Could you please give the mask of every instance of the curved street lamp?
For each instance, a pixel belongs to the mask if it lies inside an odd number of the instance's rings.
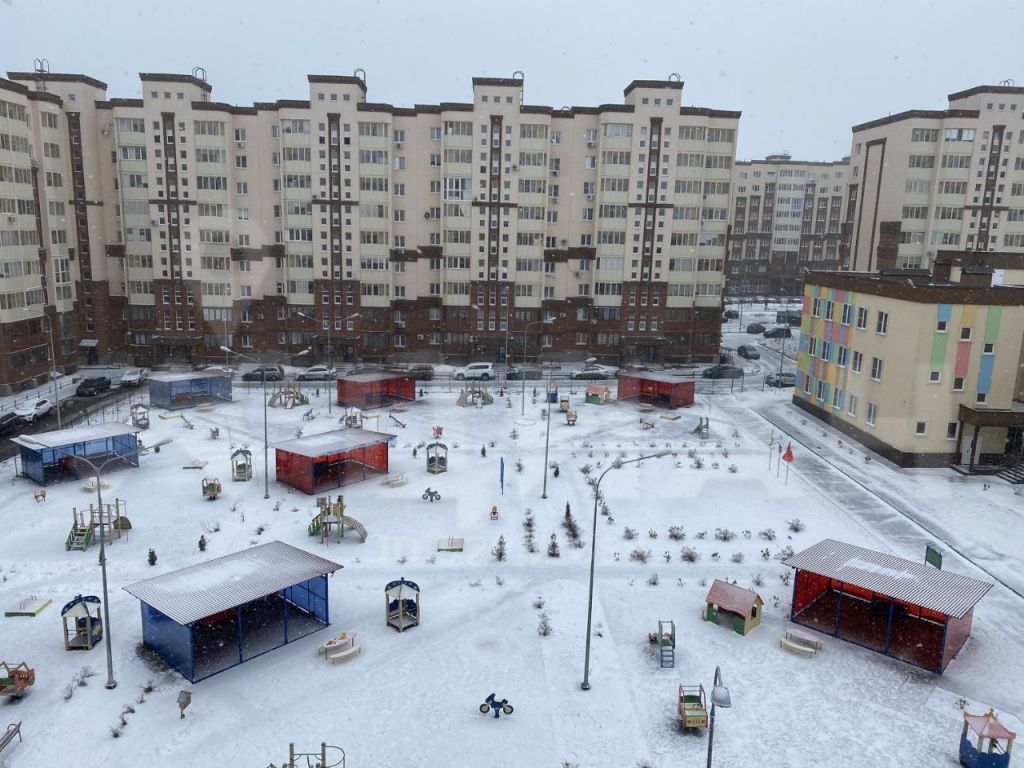
[[[591,686],[589,681],[592,617],[595,568],[597,520],[600,495],[599,491],[601,482],[610,470],[620,468],[627,464],[639,462],[647,459],[660,458],[670,454],[671,450],[661,450],[652,454],[626,460],[614,462],[602,472],[594,486],[594,501],[592,539],[588,599],[584,678],[580,687],[584,690],[590,690]]]
[[[709,738],[707,756],[707,768],[711,768],[712,764],[713,739],[714,735],[715,712],[717,707],[727,708],[731,707],[731,699],[728,688],[723,683],[720,667],[716,666],[711,697],[712,703],[710,714],[709,733]]]
[[[328,368],[331,373],[334,374],[333,357],[333,347],[331,334],[333,322],[333,312],[327,318],[327,338]],[[331,414],[333,397],[337,395],[336,387],[333,393],[328,392],[328,413]],[[295,314],[316,322],[317,318],[296,309]],[[361,317],[361,313],[354,313],[344,318],[345,322],[356,318]]]
[[[172,438],[166,438],[148,446],[138,445],[136,449],[120,454],[116,454],[97,465],[86,457],[74,454],[62,449],[52,449],[86,465],[94,472],[100,521],[100,544],[99,561],[102,577],[103,608],[105,629],[104,633],[108,679],[105,685],[106,689],[115,689],[117,684],[113,674],[111,636],[105,549],[105,540],[109,533],[110,520],[108,515],[104,524],[104,511],[102,497],[102,484],[101,477],[103,470],[115,462],[120,461],[132,456],[141,455],[152,449],[156,449],[171,442]],[[51,447],[23,435],[20,440],[48,449]]]

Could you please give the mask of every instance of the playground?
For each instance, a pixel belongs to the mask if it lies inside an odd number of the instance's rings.
[[[1000,726],[1019,735],[1024,707],[1024,643],[1014,623],[1024,607],[1018,499],[1012,489],[938,471],[897,472],[791,412],[779,390],[696,397],[695,404],[670,411],[615,396],[562,380],[549,411],[543,381],[524,398],[489,386],[490,403],[435,386],[399,411],[371,407],[358,415],[366,439],[348,440],[343,407],[327,414],[327,389],[299,407],[269,407],[266,467],[261,387],[237,388],[227,400],[174,419],[155,405],[143,441],[173,440],[132,467],[113,467],[102,474],[103,512],[78,477],[40,486],[4,465],[7,490],[3,595],[11,614],[0,619],[0,658],[31,671],[33,682],[7,710],[21,731],[0,753],[4,768],[51,768],[76,753],[83,765],[280,765],[288,750],[317,755],[323,743],[355,765],[620,767],[704,764],[714,668],[720,665],[733,705],[715,714],[714,766],[744,768],[756,760],[773,765],[953,765],[965,727],[995,729],[972,718],[995,710]],[[974,610],[971,634],[941,675],[790,620],[796,571],[782,561],[829,538],[922,564],[928,542],[943,550],[943,571],[994,584]],[[162,576],[190,603],[251,579],[228,557],[277,541],[344,566],[324,581],[328,621],[292,612],[296,597],[280,588],[211,605],[192,628],[193,666],[163,664],[138,646],[158,624],[140,620],[140,600],[123,588]],[[581,691],[594,500],[591,483],[600,478],[589,691]],[[279,479],[276,447],[310,460]],[[104,531],[110,591],[103,599],[96,554]],[[348,464],[358,449],[359,482],[335,482]],[[791,465],[779,459],[780,424],[795,457]],[[429,716],[408,718],[409,702],[429,700]],[[370,462],[377,436],[384,433],[386,462]],[[117,688],[105,689],[108,637]],[[203,501],[204,478],[218,483],[216,500]],[[65,548],[71,523],[86,540]],[[193,694],[181,712],[176,699],[183,689]],[[794,739],[793,722],[815,723]],[[895,497],[916,500],[908,513]]]

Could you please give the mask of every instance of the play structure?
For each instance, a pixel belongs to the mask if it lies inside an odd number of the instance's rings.
[[[973,715],[965,711],[963,715],[964,720],[959,751],[959,762],[968,768],[1007,768],[1010,763],[1011,750],[1016,734],[1003,726],[993,710],[989,709],[987,713],[980,715]],[[976,746],[971,740],[972,735],[978,740]]]
[[[249,481],[252,477],[252,453],[247,449],[238,449],[231,453],[232,477],[232,481]]]
[[[483,385],[475,384],[470,384],[463,388],[458,397],[456,405],[460,407],[468,407],[488,405],[494,402],[493,397]]]
[[[100,599],[96,596],[85,596],[79,595],[63,607],[61,614],[65,637],[64,642],[66,651],[77,650],[91,650],[103,637],[103,625],[100,616]],[[90,612],[94,609],[95,613]]]
[[[970,636],[975,606],[993,585],[962,574],[830,539],[825,539],[785,560],[782,564],[796,569],[790,618],[794,623],[856,644],[934,672],[942,672]]]
[[[705,692],[702,684],[695,686],[689,686],[679,685],[677,709],[681,726],[686,729],[695,728],[706,728],[708,724],[708,717],[706,703]]]
[[[565,412],[566,420],[566,424],[569,426],[575,426],[577,421],[577,412],[573,410],[568,410]]]
[[[318,513],[311,521],[307,529],[310,536],[319,536],[321,543],[328,542],[333,532],[338,542],[343,538],[346,527],[356,532],[362,542],[366,542],[367,532],[365,528],[359,521],[345,515],[346,506],[343,500],[343,496],[338,496],[336,501],[332,502],[329,496],[317,498]]]
[[[149,396],[151,406],[174,410],[205,404],[232,400],[232,379],[222,374],[213,374],[201,372],[189,373],[164,373],[152,375],[149,379]]]
[[[363,413],[361,409],[357,407],[347,407],[344,412],[343,421],[345,428],[354,428],[361,429],[363,426]]]
[[[216,499],[222,491],[222,487],[218,478],[208,478],[204,477],[202,481],[202,494],[204,499],[212,501]]]
[[[387,584],[385,589],[386,617],[387,625],[393,627],[400,632],[416,626],[420,623],[420,591],[418,585],[402,578]]]
[[[99,505],[90,505],[88,510],[73,508],[73,524],[65,542],[65,550],[85,550],[99,537],[103,537],[104,542],[108,544],[113,542],[114,537],[120,538],[123,533],[132,528],[125,514],[126,502],[121,499],[115,499],[114,504],[104,503],[102,510]]]
[[[611,391],[607,386],[599,384],[592,384],[586,386],[584,399],[587,404],[603,405],[610,401],[611,397]]]
[[[0,696],[6,696],[18,698],[25,694],[35,684],[35,670],[27,666],[26,661],[16,664],[0,661]]]
[[[16,735],[20,743],[23,740],[20,732],[21,721],[17,722],[8,724],[6,729],[0,736],[0,751],[7,747],[13,740]]]
[[[327,640],[318,647],[318,654],[323,654],[327,660],[332,663],[349,660],[361,652],[361,644],[356,643],[356,632],[343,632],[337,636]]]
[[[709,417],[699,416],[697,424],[692,431],[693,434],[698,434],[701,440],[709,440]]]
[[[61,430],[34,434],[29,437],[11,437],[10,441],[20,446],[19,454],[21,475],[44,487],[52,483],[71,479],[80,480],[79,464],[74,457],[79,456],[86,458],[96,466],[111,458],[110,467],[139,467],[140,456],[137,435],[141,428],[122,423],[107,422],[81,425]]]
[[[491,693],[479,707],[479,711],[485,715],[493,711],[495,720],[499,718],[501,714],[510,715],[514,712],[513,706],[509,704],[507,699],[502,699],[498,700],[495,693]]]
[[[449,538],[439,540],[437,544],[437,552],[464,552],[464,538],[449,537]]]
[[[659,620],[656,632],[648,633],[649,642],[654,644],[657,650],[661,668],[673,668],[675,661],[675,641],[676,635],[674,621]]]
[[[629,400],[669,409],[692,405],[694,401],[695,384],[693,380],[681,380],[680,378],[657,372],[639,371],[619,375],[617,382],[617,397],[619,401]]]
[[[497,521],[499,518],[498,508],[496,505],[492,505],[490,512],[490,521]]]
[[[432,502],[441,500],[441,494],[437,491],[429,487],[422,493],[422,499]]]
[[[148,407],[140,403],[131,406],[130,411],[130,416],[132,425],[141,429],[148,429],[150,426],[150,413]]]
[[[296,752],[294,744],[290,743],[287,761],[278,766],[272,762],[268,768],[304,768],[314,766],[318,768],[345,768],[345,753],[342,748],[322,743],[319,752],[304,753]]]
[[[293,383],[285,383],[276,390],[270,397],[267,404],[271,407],[282,407],[286,409],[290,409],[296,406],[304,406],[309,404],[309,399],[299,386]]]
[[[51,599],[32,595],[20,600],[4,611],[4,617],[35,617],[51,604]]]
[[[434,474],[438,474],[446,472],[448,468],[448,447],[443,443],[436,441],[426,445],[426,452],[427,472]]]
[[[731,626],[738,634],[745,635],[753,628],[760,624],[763,605],[763,601],[755,592],[716,578],[705,599],[706,604],[701,616],[704,620],[722,625]]]

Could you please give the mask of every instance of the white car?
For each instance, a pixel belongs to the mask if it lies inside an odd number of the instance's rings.
[[[138,386],[149,378],[149,369],[145,368],[127,368],[124,372],[120,380],[120,386]]]
[[[320,380],[327,381],[337,379],[336,370],[330,366],[319,364],[308,367],[297,375],[296,379],[300,381],[313,380]]]
[[[28,401],[15,407],[14,413],[26,422],[30,423],[38,417],[46,415],[53,408],[53,402],[46,398]]]
[[[464,367],[455,369],[453,376],[458,380],[464,380],[469,379],[486,381],[495,378],[493,363],[487,362],[472,363]]]
[[[614,378],[620,369],[614,367],[597,364],[589,364],[580,370],[571,373],[571,378],[581,380],[600,380]]]

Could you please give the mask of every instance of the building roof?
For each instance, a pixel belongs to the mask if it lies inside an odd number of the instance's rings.
[[[831,539],[826,539],[784,561],[784,565],[836,579],[855,586],[956,618],[964,617],[991,588],[992,584],[916,562]]]
[[[383,371],[377,372],[370,372],[355,374],[339,377],[339,381],[362,383],[369,383],[397,379],[410,378],[408,373],[399,371],[393,372]]]
[[[610,394],[610,389],[606,385],[600,384],[588,384],[585,390],[585,394],[590,394],[605,395]]]
[[[71,428],[15,437],[11,438],[12,442],[34,451],[38,451],[47,448],[57,448],[69,445],[140,433],[141,429],[132,425],[115,422],[95,424],[84,424]]]
[[[1024,304],[1024,287],[1012,285],[972,285],[943,281],[936,281],[922,270],[895,270],[884,272],[859,272],[811,271],[805,275],[805,284],[850,290],[871,295],[921,304],[948,303],[952,304],[1018,306]]]
[[[154,374],[149,377],[149,381],[155,381],[169,383],[183,381],[202,380],[214,378],[223,378],[228,375],[221,371],[213,372],[207,372],[199,371],[197,372],[181,372]]]
[[[302,437],[277,444],[273,448],[294,454],[314,458],[354,450],[389,441],[397,436],[392,434],[360,429],[344,429]]]
[[[715,579],[706,597],[706,603],[716,605],[722,609],[745,616],[749,616],[755,603],[764,603],[756,592],[749,590],[719,579]]]
[[[123,589],[180,624],[188,624],[270,594],[317,576],[335,572],[344,566],[279,541],[268,543],[127,585]]]
[[[1017,735],[1003,726],[991,708],[987,713],[980,715],[973,715],[965,711],[964,718],[974,732],[982,738],[1006,740],[1013,741]]]
[[[693,381],[692,377],[683,378],[683,376],[651,371],[635,371],[631,372],[622,372],[618,375],[620,379],[628,378],[672,384],[680,384]]]

